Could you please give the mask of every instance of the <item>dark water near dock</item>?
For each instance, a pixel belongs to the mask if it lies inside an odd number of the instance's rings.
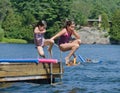
[[[62,83],[63,84],[59,85],[52,86],[48,84],[39,84],[23,82],[9,83],[0,85],[0,93],[120,93],[120,45],[81,45],[76,54],[77,55],[81,54],[84,58],[88,58],[96,60],[101,60],[104,62],[100,63],[87,63],[81,64],[77,66],[68,67],[64,65],[64,72],[63,76]],[[34,44],[0,44],[0,58],[38,58],[38,55],[36,50]],[[54,45],[53,52],[53,57],[59,59],[60,61],[60,54],[59,49],[55,46]],[[64,58],[68,52],[64,52],[66,53],[61,53],[63,54],[62,57],[63,62],[64,62]],[[50,57],[49,56],[45,47],[45,52],[48,57]],[[77,58],[77,61],[79,61],[79,58]]]

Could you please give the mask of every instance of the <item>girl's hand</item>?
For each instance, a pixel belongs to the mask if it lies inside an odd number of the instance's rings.
[[[52,38],[50,39],[53,44],[54,42],[54,40]]]

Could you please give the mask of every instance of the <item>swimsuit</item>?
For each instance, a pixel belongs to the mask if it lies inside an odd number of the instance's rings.
[[[34,42],[36,46],[44,46],[44,33],[35,33],[34,36]]]
[[[68,43],[71,37],[72,33],[67,33],[69,32],[65,33],[64,35],[60,36],[59,41],[59,46],[61,44]]]

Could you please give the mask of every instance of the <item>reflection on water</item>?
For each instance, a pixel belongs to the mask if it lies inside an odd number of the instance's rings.
[[[1,89],[11,87],[13,83],[0,83],[0,88],[3,88]]]

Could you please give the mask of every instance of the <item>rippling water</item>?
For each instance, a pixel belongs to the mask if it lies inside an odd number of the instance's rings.
[[[64,65],[64,72],[62,82],[62,84],[53,86],[48,84],[39,84],[23,82],[9,83],[0,85],[0,93],[44,93],[120,93],[120,46],[118,45],[81,45],[81,46],[76,53],[77,55],[81,54],[84,58],[89,58],[95,60],[102,60],[102,63],[87,63],[81,64],[77,66],[68,67]],[[37,58],[37,52],[33,44],[0,44],[0,58]],[[57,47],[55,47],[53,48],[54,58],[60,59],[59,51]],[[64,58],[67,54],[69,52],[64,52],[66,53],[62,53],[63,62],[64,62]],[[48,55],[46,49],[45,51],[46,55]],[[79,61],[79,58],[77,58],[77,61]]]

